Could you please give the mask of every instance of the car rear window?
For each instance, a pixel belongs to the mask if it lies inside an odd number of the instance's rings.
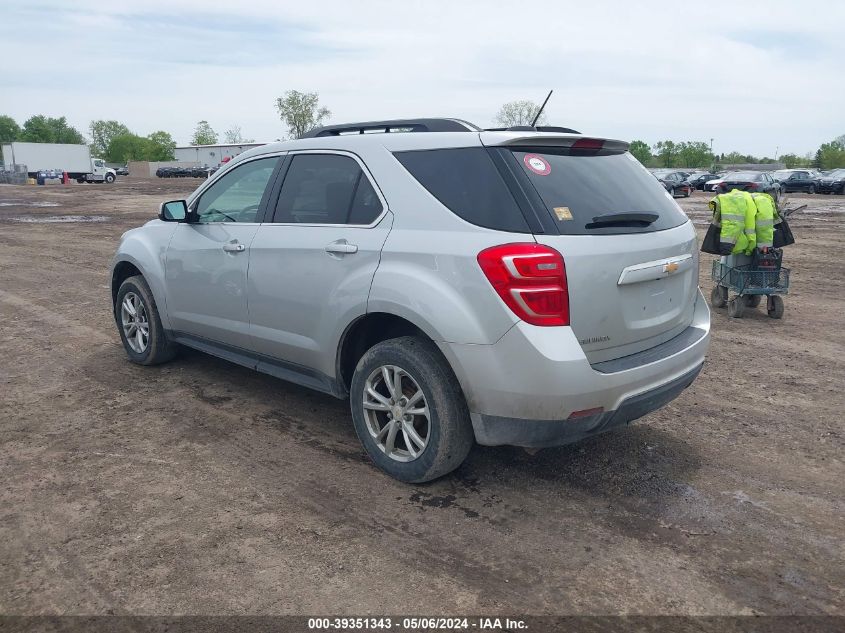
[[[417,181],[445,206],[461,218],[475,225],[508,232],[531,233],[525,218],[486,149],[477,147],[396,152],[395,156]]]
[[[685,224],[687,218],[660,182],[629,153],[597,153],[593,155],[575,154],[564,148],[558,149],[539,147],[514,149],[511,153],[532,184],[563,234],[637,233],[664,230]],[[602,215],[635,214],[657,214],[657,219],[646,226],[633,221],[629,226],[622,222],[613,226],[595,227],[595,219]]]

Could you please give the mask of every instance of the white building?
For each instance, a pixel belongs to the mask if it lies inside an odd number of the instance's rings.
[[[220,165],[226,158],[230,159],[247,150],[263,145],[265,143],[244,143],[242,144],[220,144],[208,145],[186,146],[176,147],[174,151],[176,161],[183,162],[197,163],[201,166],[215,167]]]

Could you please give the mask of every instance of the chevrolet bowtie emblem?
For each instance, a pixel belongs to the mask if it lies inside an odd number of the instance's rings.
[[[675,262],[671,262],[664,265],[664,272],[671,274],[675,272],[679,269],[679,265]]]

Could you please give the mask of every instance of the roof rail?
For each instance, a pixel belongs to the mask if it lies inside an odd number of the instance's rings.
[[[527,125],[517,125],[517,126],[494,128],[486,128],[485,131],[526,131],[549,132],[579,134],[581,133],[579,131],[569,128],[557,126],[538,126],[534,127]]]
[[[337,136],[345,134],[360,134],[380,132],[386,133],[395,132],[456,132],[481,131],[478,127],[471,123],[460,119],[438,118],[423,118],[419,119],[401,119],[381,121],[351,123],[325,126],[316,128],[304,134],[301,138],[308,138],[332,136]]]

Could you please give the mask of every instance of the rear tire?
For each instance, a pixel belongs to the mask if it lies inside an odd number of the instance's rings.
[[[767,302],[767,312],[769,317],[776,319],[780,319],[783,317],[785,306],[782,298],[778,295],[769,295]]]
[[[745,307],[756,308],[760,305],[762,299],[762,295],[744,295]]]
[[[726,287],[717,285],[711,290],[710,301],[712,307],[717,309],[724,308],[727,304],[727,296],[728,292]]]
[[[114,315],[121,339],[128,357],[132,362],[143,365],[155,365],[171,360],[175,355],[177,346],[166,338],[155,300],[147,283],[142,276],[136,275],[128,278],[122,283],[118,291],[114,307]],[[142,336],[146,330],[146,337]],[[137,335],[140,329],[141,335]]]
[[[742,318],[744,310],[745,304],[742,296],[737,295],[729,300],[728,305],[728,315],[733,318]]]
[[[350,392],[350,405],[356,433],[373,462],[390,476],[407,483],[427,482],[451,472],[464,461],[475,440],[464,396],[452,369],[434,344],[422,337],[406,336],[381,342],[369,349],[358,362],[353,375]],[[398,375],[399,389],[394,385]]]

